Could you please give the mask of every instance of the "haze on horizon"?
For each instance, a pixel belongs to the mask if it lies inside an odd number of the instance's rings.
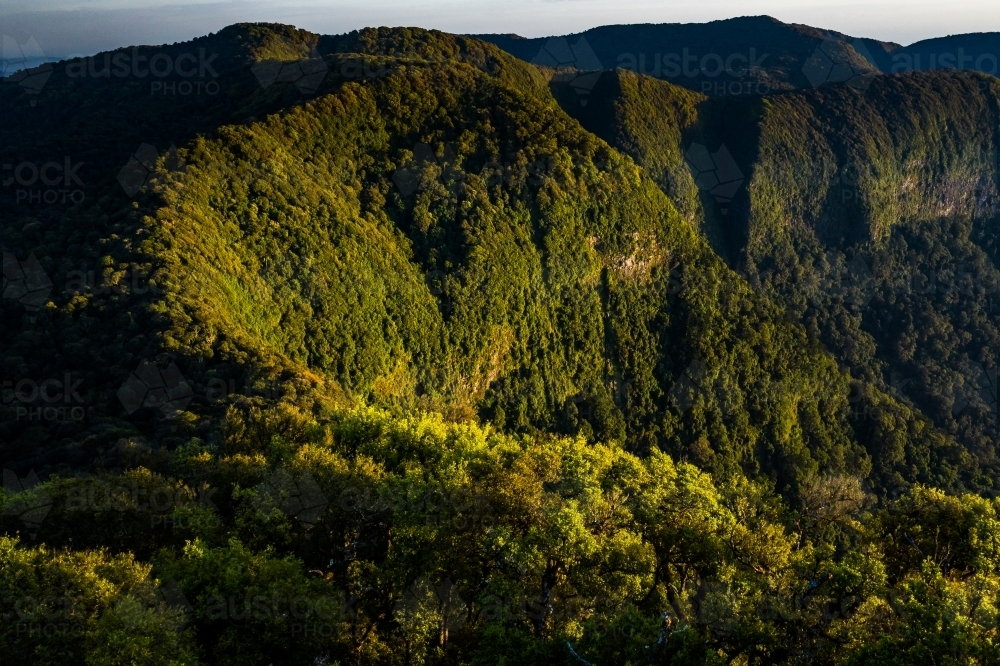
[[[577,32],[601,25],[634,23],[703,22],[740,16],[767,14],[787,23],[800,23],[851,35],[907,44],[927,38],[972,32],[1000,31],[1000,8],[989,0],[957,0],[947,3],[918,0],[891,0],[879,4],[855,2],[844,3],[783,0],[687,0],[668,4],[646,0],[512,0],[503,4],[482,0],[434,2],[415,0],[392,0],[368,5],[340,0],[297,0],[293,3],[277,5],[256,0],[250,2],[182,0],[6,0],[0,8],[0,32],[22,43],[33,37],[44,54],[51,58],[85,55],[134,44],[156,44],[183,41],[215,31],[236,22],[259,21],[283,23],[325,34],[339,34],[367,26],[416,26],[458,33],[515,33],[529,38]]]

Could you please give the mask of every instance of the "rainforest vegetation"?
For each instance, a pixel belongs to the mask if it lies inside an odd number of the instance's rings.
[[[720,99],[624,68],[595,74],[582,105],[578,72],[522,61],[489,41],[416,29],[373,29],[326,37],[279,25],[239,24],[197,40],[54,64],[40,90],[8,80],[0,87],[3,245],[0,563],[0,656],[36,664],[1000,664],[1000,518],[996,371],[1000,83],[978,72],[907,72],[771,95]],[[199,63],[159,78],[114,74],[115,57]]]

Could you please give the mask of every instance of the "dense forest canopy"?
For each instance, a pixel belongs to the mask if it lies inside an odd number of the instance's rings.
[[[769,74],[786,93],[719,99],[625,68],[594,73],[581,104],[579,72],[559,60],[531,63],[507,43],[415,29],[373,29],[326,37],[280,25],[240,24],[188,43],[128,49],[57,64],[0,86],[3,244],[0,588],[4,601],[0,653],[39,663],[139,664],[616,663],[997,663],[997,548],[996,233],[1000,86],[982,73],[866,71],[866,79],[801,90],[801,62]],[[800,51],[822,36],[766,21]]]

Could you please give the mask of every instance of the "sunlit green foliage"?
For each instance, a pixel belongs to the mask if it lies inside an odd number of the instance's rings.
[[[396,417],[374,409],[334,410],[317,421],[286,405],[284,418],[270,419],[247,404],[228,413],[228,437],[220,448],[192,441],[164,463],[177,476],[160,480],[159,488],[213,487],[201,521],[182,520],[190,505],[162,507],[171,520],[152,521],[115,543],[115,551],[144,550],[159,542],[149,567],[101,550],[61,553],[6,541],[0,584],[14,615],[57,588],[80,603],[96,594],[104,600],[68,621],[87,628],[84,641],[40,633],[30,640],[10,629],[5,650],[84,650],[127,620],[124,649],[142,655],[144,636],[167,632],[178,651],[169,663],[193,663],[190,639],[196,639],[204,664],[293,664],[320,658],[344,664],[421,663],[573,663],[574,653],[594,664],[794,663],[805,654],[820,664],[910,663],[922,655],[996,664],[997,546],[1000,536],[997,502],[969,495],[954,497],[919,487],[871,513],[869,499],[852,477],[814,477],[804,486],[804,508],[792,512],[768,485],[737,478],[720,485],[699,469],[656,451],[641,459],[616,444],[589,444],[582,438],[510,436],[488,427],[447,423],[436,413]],[[47,481],[33,489],[63,513],[75,498],[101,496],[111,487],[151,505],[156,494],[150,471],[138,470],[77,482],[81,490],[67,494],[65,481]],[[54,544],[88,543],[89,523],[61,521],[43,519],[33,537]],[[121,504],[105,510],[105,521],[143,508]],[[159,663],[138,655],[136,663]],[[85,577],[89,566],[101,577]]]

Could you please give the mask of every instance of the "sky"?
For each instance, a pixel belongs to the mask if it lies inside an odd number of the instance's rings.
[[[787,23],[802,23],[851,35],[909,44],[920,39],[971,32],[1000,31],[1000,4],[995,0],[885,0],[878,2],[795,0],[575,0],[351,0],[230,1],[206,0],[1,0],[0,5],[0,32],[24,44],[32,37],[43,55],[56,58],[89,54],[135,44],[160,44],[184,41],[241,21],[281,22],[324,34],[337,34],[368,26],[416,26],[458,33],[515,33],[529,37],[569,34],[600,25],[629,23],[702,22],[739,16],[767,14]]]

